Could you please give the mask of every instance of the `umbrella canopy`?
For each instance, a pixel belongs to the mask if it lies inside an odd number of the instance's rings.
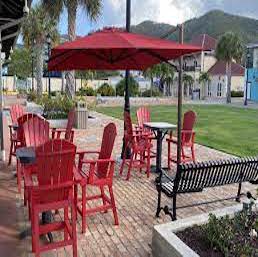
[[[166,61],[176,59],[180,56],[196,52],[200,52],[202,49],[196,46],[185,44],[180,44],[172,41],[145,36],[143,35],[126,32],[122,30],[114,28],[106,28],[106,29],[99,31],[73,41],[65,43],[51,50],[51,57],[48,66],[48,70],[56,70],[60,71],[65,70],[83,70],[87,69],[100,70],[144,70],[162,61]]]

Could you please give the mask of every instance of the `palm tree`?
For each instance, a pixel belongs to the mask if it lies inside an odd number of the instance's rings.
[[[49,13],[55,17],[59,18],[62,13],[63,9],[66,8],[68,12],[68,33],[69,41],[72,41],[76,39],[76,21],[77,11],[79,6],[83,7],[86,12],[88,16],[92,21],[96,21],[97,19],[100,15],[102,7],[102,0],[42,0],[42,2],[47,9]],[[74,91],[74,72],[67,72],[70,74],[66,74],[67,81],[66,88],[66,92],[70,97],[74,97],[75,92]]]
[[[151,93],[151,97],[152,96],[152,92],[154,84],[154,79],[156,76],[156,66],[152,66],[154,67],[149,68],[143,72],[143,76],[146,78],[150,79],[151,83],[151,89],[150,87],[151,91],[150,89]]]
[[[232,63],[233,61],[240,62],[242,58],[244,49],[242,41],[238,35],[232,32],[226,32],[220,39],[217,45],[216,52],[216,58],[219,60],[226,62],[227,85],[227,103],[231,103],[231,69]]]
[[[33,52],[35,57],[36,74],[37,88],[37,94],[38,96],[42,95],[43,86],[42,82],[44,61],[44,52],[48,34],[54,42],[58,41],[57,22],[55,19],[46,14],[44,8],[40,5],[36,5],[30,12],[28,16],[24,22],[22,26],[22,35],[25,46]]]
[[[184,91],[186,96],[188,97],[189,95],[190,88],[193,86],[194,82],[194,80],[192,76],[187,74],[184,74],[183,77]]]
[[[207,82],[208,84],[211,80],[209,73],[205,72],[201,72],[199,79],[199,83],[202,85],[202,96],[204,100],[206,97],[206,90]]]

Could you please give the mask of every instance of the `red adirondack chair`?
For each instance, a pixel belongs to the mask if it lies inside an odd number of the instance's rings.
[[[128,167],[127,180],[129,180],[131,173],[131,169],[134,168],[140,169],[141,172],[143,168],[146,168],[147,177],[149,177],[150,173],[150,157],[151,149],[152,145],[149,138],[149,133],[145,134],[144,132],[140,133],[134,133],[133,130],[131,118],[129,112],[125,112],[124,114],[125,128],[125,136],[124,134],[125,142],[125,149],[126,149],[130,149],[131,153],[131,155],[130,159],[126,159],[126,150],[124,152],[124,154],[122,162],[120,169],[120,175],[122,175],[124,167],[126,164]],[[137,158],[138,156],[139,154],[139,158]]]
[[[30,196],[32,235],[32,249],[36,257],[39,257],[41,252],[71,245],[73,249],[73,257],[77,257],[76,219],[76,209],[73,197],[73,172],[76,150],[76,146],[65,140],[53,139],[36,148],[37,170],[37,184],[30,173],[25,173],[25,183],[30,189]],[[39,221],[39,215],[40,213],[60,209],[64,209],[64,216],[62,220],[45,225],[41,225]],[[40,245],[40,235],[49,233],[54,231],[63,231],[64,235],[64,239],[61,241]],[[71,210],[71,221],[69,218],[69,207]]]
[[[74,133],[73,126],[75,122],[75,110],[74,108],[70,110],[68,116],[68,120],[66,129],[59,129],[53,128],[52,131],[52,139],[58,138],[59,139],[60,139],[62,134],[64,134],[64,138],[69,141],[72,142],[73,142],[74,137]]]
[[[181,135],[182,139],[182,162],[186,162],[193,161],[195,162],[195,151],[194,147],[195,139],[195,133],[193,130],[193,128],[195,124],[197,116],[195,112],[191,111],[187,111],[184,115],[182,131]],[[173,134],[171,132],[169,138],[167,138],[168,148],[168,167],[170,170],[171,166],[171,162],[175,162],[176,164],[176,155],[172,156],[171,155],[171,144],[173,144],[177,145],[177,139],[173,138]],[[186,149],[189,148],[191,152],[191,156],[190,156],[186,154]]]
[[[19,117],[21,117],[25,114],[24,107],[20,105],[12,105],[10,109],[10,112],[12,123],[13,124],[9,125],[10,137],[10,145],[9,158],[8,165],[10,165],[12,160],[12,156],[15,156],[15,154],[17,147],[19,147],[21,142],[19,141],[19,137],[17,134],[17,130],[16,132],[13,128],[13,125],[18,125],[18,121]]]
[[[13,124],[17,124],[17,122],[18,118],[22,116],[24,113],[25,115],[25,110],[23,106],[16,104],[14,106],[13,104],[10,108],[10,112],[12,123]]]
[[[108,209],[112,209],[115,221],[115,225],[118,225],[118,219],[112,185],[113,183],[113,176],[114,172],[115,162],[111,157],[115,140],[117,134],[116,127],[114,123],[110,123],[105,127],[103,135],[101,147],[100,151],[91,151],[79,152],[79,158],[78,169],[75,170],[75,180],[79,183],[75,187],[74,193],[77,205],[77,209],[78,213],[82,216],[82,233],[84,233],[86,229],[86,216],[93,214],[97,212],[107,211]],[[102,199],[104,205],[93,208],[85,208],[88,201],[96,200],[98,199]],[[86,196],[86,188],[89,186],[99,188],[100,194],[96,195]],[[82,197],[80,200],[78,197],[78,185],[80,185],[82,189]],[[98,158],[94,160],[87,155],[96,154]],[[110,195],[109,196],[104,192],[107,187]]]
[[[144,123],[149,122],[151,121],[151,117],[149,109],[146,107],[142,107],[138,109],[136,115],[137,113],[138,128],[143,131],[144,130],[146,130],[146,128],[144,128]]]
[[[24,146],[29,147],[35,147],[35,148],[43,144],[49,140],[49,122],[43,118],[37,115],[36,115],[24,122],[22,126],[23,131],[24,135]],[[28,165],[24,165],[21,167],[20,163],[17,163],[17,177],[18,189],[20,193],[21,191],[21,184],[22,178],[27,169],[28,172],[32,172],[34,173],[37,169],[38,168],[37,164]],[[24,192],[24,203],[26,204],[28,196],[27,190],[25,185]]]

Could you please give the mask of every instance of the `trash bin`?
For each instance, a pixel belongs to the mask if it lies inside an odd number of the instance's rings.
[[[193,90],[192,96],[192,100],[200,100],[200,89],[197,89]]]
[[[88,118],[88,111],[87,106],[85,102],[79,101],[81,102],[77,102],[76,107],[76,120],[75,124],[77,129],[85,129],[87,128]]]

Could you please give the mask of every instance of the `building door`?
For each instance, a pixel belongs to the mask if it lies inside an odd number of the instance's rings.
[[[209,81],[208,84],[208,97],[211,97],[212,95],[211,87],[211,83]]]

